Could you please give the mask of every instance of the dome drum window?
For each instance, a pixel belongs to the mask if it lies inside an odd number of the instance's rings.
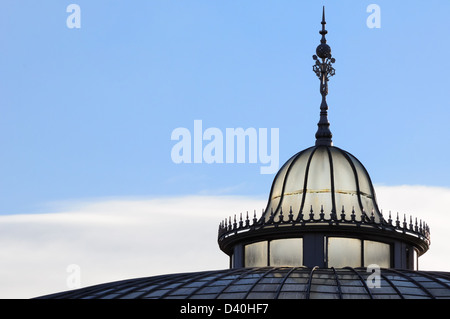
[[[368,240],[361,240],[356,238],[336,237],[327,237],[326,251],[327,261],[327,268],[336,267],[336,268],[351,267],[367,267],[373,264],[375,264],[382,268],[390,268],[392,259],[391,246],[390,244]]]
[[[278,239],[267,241],[262,241],[245,245],[244,248],[244,253],[245,259],[244,261],[245,267],[258,267],[273,266],[277,267],[284,266],[295,266],[293,267],[303,266],[303,253],[302,255],[303,245],[302,238],[289,238],[287,239]]]
[[[357,238],[339,237],[331,237],[325,236],[323,248],[324,266],[328,268],[359,267],[367,267],[374,264],[382,268],[391,268],[393,257],[391,244],[370,240],[362,240]],[[304,247],[303,238],[289,238],[255,242],[244,245],[244,256],[243,267],[264,267],[269,266],[278,267],[285,266],[294,267],[305,266],[304,261],[303,251],[309,249]],[[322,255],[319,250],[317,255]]]

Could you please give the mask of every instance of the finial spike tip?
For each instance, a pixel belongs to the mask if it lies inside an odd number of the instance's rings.
[[[325,6],[323,6],[322,22],[322,24],[323,24],[327,23],[325,21]]]

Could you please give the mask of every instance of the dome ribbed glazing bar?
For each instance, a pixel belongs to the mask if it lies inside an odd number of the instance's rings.
[[[217,291],[217,293],[212,297],[215,299],[216,299],[226,290],[240,280],[253,273],[257,272],[260,269],[256,268],[249,268],[248,271],[242,271],[242,268],[239,269],[240,274],[232,280],[227,283],[222,289]]]
[[[336,282],[339,295],[339,299],[342,299],[342,293],[340,281],[339,281],[335,267],[331,267],[332,271],[333,269],[333,273],[335,276]]]
[[[300,267],[292,267],[291,270],[288,271],[284,277],[277,290],[275,295],[274,299],[278,299],[279,296],[284,284],[289,277],[291,273],[299,268]]]
[[[408,271],[404,271],[400,272],[394,269],[391,269],[391,271],[405,278],[409,281],[413,283],[419,288],[429,297],[432,299],[435,299],[435,296],[434,296],[419,282],[415,280],[413,276],[409,276],[408,273]],[[425,277],[430,278],[429,276],[425,276]]]
[[[248,298],[250,293],[252,293],[257,285],[265,278],[271,273],[277,270],[279,268],[275,268],[270,268],[269,269],[265,271],[265,273],[254,281],[246,292],[242,299],[246,299]]]
[[[373,300],[373,296],[371,292],[371,291],[367,285],[366,281],[363,278],[360,273],[353,268],[351,267],[344,267],[344,269],[348,269],[355,273],[355,274],[360,280],[360,281],[365,289],[367,293],[371,300],[372,298]]]
[[[207,287],[212,284],[218,280],[222,279],[224,277],[232,275],[233,273],[230,274],[229,272],[224,272],[221,276],[215,277],[201,285],[190,293],[187,297],[189,299],[199,291],[206,287]],[[236,273],[241,273],[240,269],[236,269],[235,272]]]
[[[313,275],[315,270],[319,268],[316,266],[317,267],[313,267],[310,272],[308,277],[308,281],[306,285],[305,286],[305,299],[310,299],[311,285],[312,285]]]
[[[382,273],[380,273],[381,278],[388,283],[390,287],[392,287],[401,299],[405,299],[405,298],[401,292],[389,278]]]

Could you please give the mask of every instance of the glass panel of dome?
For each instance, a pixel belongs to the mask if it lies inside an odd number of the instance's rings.
[[[270,212],[272,209],[275,213],[277,208],[280,201],[283,188],[283,184],[285,179],[286,173],[291,164],[295,157],[294,155],[290,160],[284,164],[275,178],[273,184],[270,196],[270,201],[267,208]],[[269,216],[268,214],[267,217]]]
[[[390,245],[388,244],[374,241],[364,240],[364,266],[369,266],[367,265],[375,264],[382,268],[391,268],[391,260]]]
[[[327,150],[325,147],[319,147],[313,155],[309,168],[307,184],[307,192],[306,194],[303,213],[305,214],[309,212],[312,205],[312,207],[316,218],[318,218],[322,204],[324,208],[325,218],[329,218],[332,207],[331,185],[330,162]]]
[[[361,194],[360,198],[366,214],[370,217],[371,213],[374,208],[373,203],[375,195],[372,191],[370,178],[367,172],[361,163],[357,159],[352,156],[350,156],[354,165],[356,169],[359,183],[359,186]],[[380,223],[380,219],[378,215],[379,214],[375,214],[375,221]]]
[[[286,176],[285,189],[284,189],[282,202],[283,214],[287,215],[291,207],[293,212],[295,215],[299,212],[301,203],[302,202],[304,182],[307,163],[313,148],[307,150],[293,162],[291,168]]]
[[[368,217],[371,217],[371,215],[374,210],[374,207],[372,198],[369,197],[364,195],[365,194],[361,194],[361,201],[364,208],[364,210]],[[380,222],[380,218],[377,216],[379,215],[374,213],[375,221],[378,222]]]
[[[269,266],[302,266],[303,262],[302,258],[303,256],[303,243],[302,238],[292,238],[290,239],[286,239],[272,240],[269,244],[270,250],[269,257],[270,255]]]
[[[340,268],[348,266],[351,267],[361,267],[361,240],[357,239],[351,238],[329,237],[327,246],[328,262],[328,267],[333,267]]]
[[[351,159],[355,167],[358,176],[360,191],[365,194],[366,194],[371,197],[372,191],[370,185],[369,176],[365,169],[362,165],[357,159],[352,156],[350,156]]]
[[[245,267],[262,267],[267,266],[268,261],[268,257],[267,253],[268,249],[268,242],[266,241],[261,241],[263,242],[252,243],[254,244],[249,244],[245,246]]]
[[[348,220],[350,219],[350,215],[353,208],[355,208],[355,213],[360,213],[357,191],[356,178],[352,167],[350,163],[340,150],[332,148],[330,150],[332,155],[333,165],[334,184],[336,208],[339,219],[343,206]]]

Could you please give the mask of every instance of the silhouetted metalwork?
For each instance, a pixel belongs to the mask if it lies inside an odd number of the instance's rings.
[[[251,220],[247,211],[245,218],[242,214],[224,220],[219,224],[218,237],[219,244],[223,249],[225,244],[232,237],[237,235],[242,238],[248,232],[253,232],[252,236],[263,238],[269,232],[276,232],[280,233],[285,232],[302,234],[302,232],[317,231],[320,229],[332,231],[344,227],[348,235],[356,230],[370,233],[371,230],[377,232],[383,231],[386,236],[395,235],[404,236],[402,235],[412,236],[418,239],[422,244],[424,250],[427,250],[430,244],[430,228],[425,222],[416,218],[413,224],[413,217],[409,215],[409,224],[405,214],[402,221],[398,213],[393,221],[391,211],[387,221],[383,218],[381,222],[376,222],[374,216],[373,212],[366,212],[363,218],[357,218],[353,208],[350,212],[346,212],[344,206],[339,214],[332,212],[329,214],[330,218],[325,218],[325,212],[322,205],[320,212],[313,212],[312,206],[308,212],[299,211],[294,213],[291,208],[288,212],[281,211],[277,219],[272,211],[268,220],[256,217],[256,210]]]
[[[322,299],[326,298],[339,299],[393,299],[424,298],[429,299],[450,298],[450,272],[396,270],[380,268],[379,286],[371,287],[367,284],[371,279],[372,272],[365,268],[354,268],[350,267],[325,269],[317,267],[312,268],[302,267],[258,267],[196,272],[165,275],[118,281],[40,297],[37,299],[215,299]]]
[[[316,145],[332,145],[332,134],[329,128],[330,124],[328,120],[328,113],[327,115],[328,106],[326,100],[326,96],[328,93],[328,79],[335,74],[335,70],[332,65],[336,61],[332,56],[330,47],[327,43],[325,36],[328,32],[325,28],[326,23],[325,18],[325,9],[323,6],[322,25],[322,30],[319,32],[322,36],[320,45],[316,49],[316,55],[312,55],[315,62],[313,66],[313,70],[320,80],[320,93],[322,97],[322,100],[320,108],[320,119],[318,125],[318,129],[316,133]]]

